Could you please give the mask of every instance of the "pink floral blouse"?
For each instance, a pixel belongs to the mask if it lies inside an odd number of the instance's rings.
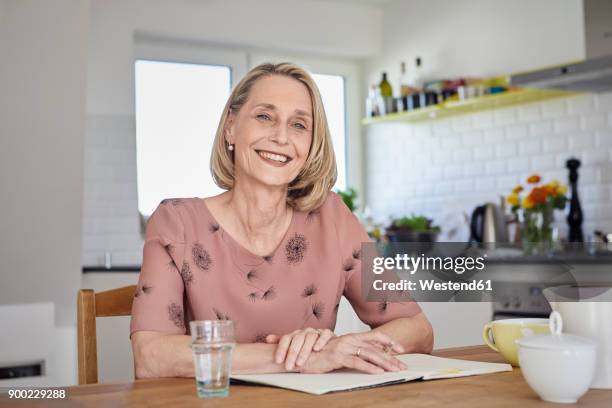
[[[180,198],[163,200],[149,219],[146,230],[142,266],[132,310],[131,333],[142,330],[179,334],[187,333],[186,322],[193,320],[230,319],[235,321],[236,339],[239,343],[262,342],[267,334],[285,334],[297,329],[309,327],[334,329],[340,298],[344,295],[350,302],[360,319],[373,328],[396,318],[413,316],[422,311],[416,302],[393,303],[364,301],[361,296],[361,243],[371,241],[362,226],[337,194],[330,192],[320,208],[309,212],[295,211],[286,235],[275,251],[267,256],[262,257],[251,253],[231,237],[214,218],[202,198]]]

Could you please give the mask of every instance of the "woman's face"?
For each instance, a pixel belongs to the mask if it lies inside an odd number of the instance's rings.
[[[227,139],[229,143],[234,144],[234,164],[237,178],[245,176],[251,180],[269,186],[286,186],[297,176],[303,167],[309,152],[313,134],[312,103],[307,87],[298,80],[280,75],[271,75],[258,80],[253,86],[248,100],[236,115],[230,112]]]

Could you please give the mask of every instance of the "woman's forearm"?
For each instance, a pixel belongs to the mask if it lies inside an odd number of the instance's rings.
[[[190,346],[191,342],[190,336],[182,335],[168,335],[152,332],[137,332],[132,336],[136,374],[136,378],[185,377],[195,377],[195,372],[192,351]],[[232,373],[238,374],[257,373],[266,373],[287,372],[283,364],[274,363],[274,355],[276,348],[276,344],[253,343],[254,344],[237,344],[234,349],[232,357]]]
[[[390,321],[374,329],[376,331],[381,331],[400,343],[404,348],[407,353],[430,353],[433,349],[433,330],[431,325],[423,313],[412,317],[400,318]]]

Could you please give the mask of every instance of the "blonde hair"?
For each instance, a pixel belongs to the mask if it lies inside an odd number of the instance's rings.
[[[227,119],[230,112],[237,114],[247,101],[253,86],[257,81],[271,75],[283,75],[298,80],[307,87],[312,101],[313,123],[313,132],[311,146],[303,168],[296,177],[288,184],[287,204],[299,211],[310,211],[316,209],[322,204],[337,178],[337,172],[334,152],[323,104],[316,84],[310,75],[303,69],[292,63],[285,62],[280,64],[264,63],[259,65],[250,70],[247,74],[236,86],[232,92],[224,108],[216,133],[211,156],[210,168],[215,182],[221,189],[232,190],[235,182],[233,152],[228,149],[224,133]]]

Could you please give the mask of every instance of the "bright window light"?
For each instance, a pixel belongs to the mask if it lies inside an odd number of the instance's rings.
[[[345,132],[345,98],[344,79],[342,76],[334,75],[312,74],[319,90],[322,98],[332,139],[337,164],[338,176],[336,183],[334,187],[343,190],[346,188]]]
[[[176,197],[204,197],[219,194],[222,190],[215,185],[209,167],[212,145],[220,116],[231,91],[231,72],[229,67],[208,65],[139,60],[135,62],[136,84],[136,121],[138,204],[140,213],[149,217],[162,199]]]

